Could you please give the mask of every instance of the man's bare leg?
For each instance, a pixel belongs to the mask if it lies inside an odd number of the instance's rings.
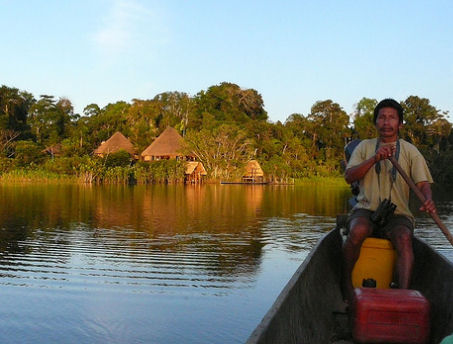
[[[411,230],[407,227],[403,225],[400,225],[391,230],[390,237],[391,241],[397,252],[396,272],[397,272],[399,288],[408,289],[410,285],[410,281],[412,273],[414,262],[414,256],[412,244],[412,239],[413,235]]]
[[[365,217],[358,217],[351,220],[349,233],[343,247],[343,279],[342,284],[343,292],[343,296],[346,302],[351,303],[353,298],[352,271],[356,262],[359,258],[361,245],[366,238],[372,234],[372,226],[370,220]]]

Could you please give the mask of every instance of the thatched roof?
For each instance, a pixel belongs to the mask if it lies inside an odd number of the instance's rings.
[[[173,158],[184,155],[181,151],[182,151],[183,144],[184,140],[177,130],[171,127],[167,127],[141,154],[142,157],[149,156],[155,156],[159,157],[166,156]]]
[[[243,177],[260,177],[264,176],[264,173],[258,161],[254,160],[250,160],[247,164],[245,168],[245,175],[244,173]]]
[[[190,175],[191,174],[195,171],[197,172],[201,172],[201,175],[207,175],[207,173],[202,163],[200,162],[195,161],[191,162],[187,162],[185,173],[186,175]]]
[[[50,154],[52,156],[60,156],[62,153],[62,145],[59,143],[56,144],[51,146],[46,147],[44,150],[41,151],[44,153]]]
[[[131,142],[120,132],[116,132],[106,141],[102,142],[100,146],[94,151],[94,154],[99,155],[106,155],[111,153],[115,153],[121,150],[126,150],[129,154],[134,155],[135,153],[135,149]]]

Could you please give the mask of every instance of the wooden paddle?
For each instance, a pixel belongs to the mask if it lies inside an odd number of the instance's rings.
[[[406,173],[399,164],[393,156],[389,158],[390,161],[395,167],[409,186],[423,204],[426,200],[423,194],[418,188],[412,180]],[[443,233],[448,240],[453,246],[453,236],[442,222],[439,217],[437,213],[430,213],[431,216]]]

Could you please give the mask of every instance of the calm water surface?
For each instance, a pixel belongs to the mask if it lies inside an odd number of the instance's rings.
[[[348,187],[323,185],[291,186],[245,186],[241,185],[98,187],[71,185],[2,185],[0,191],[0,343],[243,343],[317,240],[334,225],[336,215],[347,211]],[[417,234],[453,261],[453,251],[431,219],[419,215]],[[453,228],[453,196],[438,199],[440,215],[448,228]]]

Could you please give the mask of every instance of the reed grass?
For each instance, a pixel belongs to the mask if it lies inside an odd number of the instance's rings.
[[[343,176],[328,176],[330,177],[322,176],[314,176],[310,177],[307,177],[294,179],[294,185],[304,185],[316,183],[316,184],[320,183],[321,184],[336,186],[342,187],[349,188],[349,185],[345,181]]]
[[[169,172],[161,167],[157,170],[145,170],[142,168],[117,168],[109,169],[98,178],[94,178],[90,183],[99,184],[128,184],[131,180],[132,174],[136,183],[140,184],[153,183],[180,183],[184,180],[182,170],[179,168],[176,174],[172,168]],[[89,183],[86,179],[83,174],[73,175],[53,172],[41,169],[14,169],[0,174],[0,183],[60,183],[67,182],[84,184]],[[308,177],[291,179],[293,185],[300,186],[316,183],[348,188],[349,187],[342,176],[333,176],[329,177],[323,176]],[[219,183],[220,180],[214,178],[204,181],[207,183]]]
[[[76,177],[71,175],[56,173],[38,169],[34,170],[24,169],[16,169],[0,174],[0,183],[53,183],[72,182],[76,182]]]

